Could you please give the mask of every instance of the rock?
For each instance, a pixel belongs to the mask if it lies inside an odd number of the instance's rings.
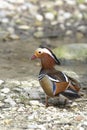
[[[68,36],[72,35],[72,30],[67,30],[65,35]]]
[[[84,61],[87,56],[87,44],[83,43],[85,44],[76,44],[78,45],[75,44],[65,45],[58,48],[54,49],[54,53],[60,58],[69,59],[79,60]]]
[[[1,93],[2,92],[6,94],[10,92],[10,89],[8,88],[5,88],[1,89]]]
[[[12,106],[10,107],[15,107],[16,106],[16,102],[9,96],[8,95],[7,99],[4,100],[5,103],[8,103]]]
[[[43,125],[31,124],[32,125],[28,125],[28,129],[34,130],[35,129],[46,130],[46,129]]]
[[[5,94],[1,93],[0,94],[0,101],[3,101],[5,98]]]
[[[60,1],[56,0],[55,3],[56,6],[60,6],[60,7],[64,4],[63,1],[58,0]]]
[[[76,38],[80,40],[81,39],[84,37],[84,34],[80,32],[77,32],[76,34]]]
[[[24,25],[20,25],[18,28],[22,30],[29,30],[30,28],[30,26]]]
[[[86,5],[82,4],[79,5],[80,10],[85,11],[86,9]]]
[[[60,23],[64,24],[64,22],[65,20],[63,16],[58,16],[57,21],[58,19],[58,23]]]
[[[19,107],[17,111],[20,112],[24,112],[25,110],[25,108],[24,107],[20,107],[20,109]]]
[[[75,102],[74,102],[70,105],[73,107],[79,105]]]
[[[36,106],[40,106],[40,105],[39,101],[35,100],[31,100],[30,103],[29,101],[30,105],[34,106],[32,105]]]
[[[45,18],[49,20],[53,20],[55,16],[54,15],[54,14],[50,12],[46,12],[48,13],[45,13]]]
[[[38,114],[39,113],[35,112],[33,113],[28,116],[28,120],[30,120],[30,121],[38,118]]]
[[[5,118],[3,114],[0,113],[0,118],[3,119]]]
[[[17,4],[23,4],[24,2],[24,0],[17,0],[19,1],[12,0],[8,0],[9,2]]]
[[[34,33],[34,37],[38,38],[42,38],[44,35],[43,31],[39,31]]]
[[[74,17],[75,17],[79,20],[81,20],[83,16],[79,11],[80,10],[75,10],[74,15],[73,13]]]
[[[2,21],[2,23],[6,24],[9,23],[9,19],[7,18],[3,18]]]
[[[19,36],[15,34],[12,34],[7,37],[8,38],[12,40],[19,40],[21,38]]]
[[[65,12],[63,15],[64,19],[68,19],[71,18],[72,14],[69,12]]]
[[[8,27],[7,29],[10,34],[13,34],[15,31],[13,27]]]
[[[86,127],[87,125],[87,121],[84,121],[83,125],[84,124]]]
[[[81,32],[86,32],[87,28],[86,26],[82,25],[83,26],[80,26],[76,29]]]
[[[3,80],[0,80],[0,85],[1,85],[5,82]]]
[[[69,0],[67,0],[69,1],[65,0],[68,5],[70,5],[74,6],[76,3],[76,1],[74,0],[73,1]]]
[[[21,81],[21,88],[22,88],[26,91],[30,91],[30,88],[28,88],[33,86],[32,81]],[[33,82],[34,82],[34,81],[33,80]]]
[[[12,119],[4,119],[3,122],[4,125],[10,125],[12,121]]]
[[[8,37],[9,33],[5,31],[1,30],[0,31],[0,40],[6,39]]]
[[[0,108],[4,108],[3,107],[5,104],[0,101]]]
[[[76,121],[79,121],[84,120],[84,117],[80,115],[77,115],[75,118]]]
[[[34,90],[34,91],[32,90],[32,91],[27,91],[29,93],[29,98],[34,100],[40,100],[41,98],[39,94],[40,92],[36,92],[36,90]],[[33,92],[32,92],[33,91]],[[35,91],[35,92],[34,91]]]
[[[6,81],[5,87],[13,88],[16,87],[20,86],[21,83],[19,82],[21,81],[13,80],[10,79]]]
[[[43,16],[39,14],[38,14],[35,16],[38,21],[43,21]]]

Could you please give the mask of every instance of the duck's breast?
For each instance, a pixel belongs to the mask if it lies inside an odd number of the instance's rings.
[[[40,84],[46,94],[47,95],[51,97],[55,96],[53,94],[53,83],[49,78],[47,75],[43,75],[42,78],[40,75],[39,80]]]

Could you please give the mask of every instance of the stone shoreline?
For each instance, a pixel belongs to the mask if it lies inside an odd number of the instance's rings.
[[[56,38],[54,37],[62,38],[67,37],[65,38],[76,39],[73,41],[77,42],[81,40],[81,39],[85,39],[87,36],[87,0],[80,1],[72,0],[74,1],[69,0],[65,0],[63,1],[59,0],[49,1],[29,0],[17,0],[19,1],[11,0],[7,0],[5,1],[1,0],[0,3],[0,39],[5,40],[15,40],[28,38],[31,36],[35,37],[36,38]]]
[[[31,130],[54,130],[52,129],[59,130],[61,129],[66,130],[70,129],[77,130],[86,130],[87,126],[87,103],[86,105],[87,100],[87,96],[85,93],[87,90],[83,90],[84,92],[84,96],[81,98],[74,101],[70,104],[67,104],[65,107],[63,104],[59,104],[57,99],[57,102],[56,103],[56,99],[50,99],[50,102],[52,102],[52,106],[50,106],[47,108],[45,107],[44,98],[45,96],[37,80],[31,78],[29,81],[8,80],[5,81],[1,80],[0,81],[0,129],[7,130]]]

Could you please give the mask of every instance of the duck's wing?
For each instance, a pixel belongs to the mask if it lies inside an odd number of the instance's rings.
[[[61,93],[61,94],[70,99],[79,98],[81,97],[79,93],[78,92],[74,90],[69,87],[69,88],[62,92]]]
[[[68,82],[68,78],[67,75],[60,71],[54,70],[50,71],[49,70],[46,74],[53,80],[56,80],[56,82]]]
[[[54,70],[56,71],[50,72],[47,74],[54,79],[59,80],[59,82],[69,82],[69,89],[70,87],[73,91],[74,90],[78,92],[79,91],[81,87],[79,82],[75,79],[71,77],[60,71]]]
[[[40,78],[40,79],[44,77],[46,74],[46,76],[49,80],[46,81],[49,82],[51,81],[52,82],[52,86],[51,86],[53,89],[53,94],[54,96],[60,94],[60,93],[68,97],[70,94],[72,98],[72,95],[74,97],[78,97],[75,95],[78,95],[78,93],[76,89],[75,90],[76,86],[71,85],[71,78],[67,76],[67,75],[60,71],[54,70],[48,70],[50,71],[46,70],[48,71],[43,71],[43,73],[41,72],[39,76]]]
[[[71,77],[66,75],[70,83],[70,88],[75,90],[78,91],[79,91],[81,87],[79,82],[75,79]]]

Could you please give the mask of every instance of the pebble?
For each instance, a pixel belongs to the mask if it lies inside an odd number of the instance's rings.
[[[69,0],[61,1],[62,0],[49,1],[44,1],[43,3],[38,1],[39,0],[32,1],[34,0],[29,1],[21,0],[18,1],[12,0],[5,1],[1,0],[0,7],[0,22],[2,23],[0,27],[1,29],[7,33],[7,35],[4,34],[2,38],[0,35],[0,39],[11,40],[18,40],[22,38],[23,38],[23,33],[24,35],[28,34],[32,34],[30,33],[33,32],[32,35],[36,38],[44,38],[45,34],[45,31],[43,30],[49,30],[47,27],[48,24],[49,26],[50,24],[51,28],[54,28],[54,25],[57,25],[58,28],[60,28],[60,25],[61,24],[65,25],[60,33],[61,36],[68,37],[73,36],[73,27],[75,24],[75,28],[77,34],[79,29],[80,30],[82,34],[83,37],[84,35],[84,31],[86,35],[87,29],[79,28],[78,25],[84,26],[84,20],[87,21],[86,20],[86,15],[84,14],[84,18],[83,20],[83,15],[87,10],[85,3],[86,3],[86,0],[80,3],[79,1],[78,4],[77,4],[75,0],[71,1],[72,0],[67,1]],[[56,29],[56,33],[54,33],[53,29],[52,30],[50,29],[49,33],[50,34],[45,36],[48,37],[57,37],[59,33],[59,30],[60,29]],[[71,30],[69,31],[67,31],[67,22],[68,22],[71,28]],[[37,31],[39,27],[44,28],[40,31]],[[75,38],[79,39],[79,37],[76,33]],[[72,20],[75,23],[73,24],[72,25]],[[16,31],[17,29],[20,30],[19,32],[17,31]],[[72,9],[73,7],[73,11],[72,13]],[[20,12],[24,12],[23,14]],[[69,8],[66,7],[70,6],[69,7]],[[20,31],[22,32],[21,34]],[[65,35],[62,34],[64,33]],[[82,36],[81,38],[83,38]]]
[[[5,94],[5,95],[2,101],[1,99],[0,106],[0,108],[4,108],[0,110],[0,126],[2,123],[3,122],[5,126],[9,125],[9,129],[12,124],[17,127],[26,128],[30,130],[37,129],[45,130],[48,129],[48,130],[53,129],[57,130],[62,129],[66,130],[67,129],[73,129],[77,128],[80,129],[84,128],[85,129],[87,125],[87,116],[86,118],[87,109],[85,109],[81,111],[80,109],[81,109],[78,104],[80,102],[73,102],[70,108],[61,108],[61,109],[58,107],[50,106],[47,108],[45,108],[45,104],[40,101],[40,99],[33,99],[34,97],[34,93],[39,95],[42,92],[39,86],[36,87],[37,80],[33,80],[33,89],[31,84],[28,88],[28,86],[31,82],[32,85],[32,79],[29,80],[31,81],[24,81],[8,80],[4,82],[4,86],[6,86],[8,83],[10,87],[11,86],[11,90],[10,92],[9,90],[9,95],[5,93],[1,93],[0,95],[1,96],[2,96],[1,94]],[[27,99],[27,103],[26,100],[26,94],[29,90],[29,93],[33,95],[31,101],[31,97],[28,96]],[[16,100],[20,100],[20,97],[22,97],[23,102],[19,102]],[[24,89],[22,88],[25,83],[25,87],[26,86]],[[74,105],[77,109],[77,110],[75,109],[74,111]],[[17,91],[13,91],[16,89],[17,87]],[[13,88],[12,86],[13,83]],[[83,107],[85,108],[84,105]],[[10,90],[10,88],[8,89]],[[11,123],[10,121],[11,119]],[[26,124],[25,122],[26,120]],[[11,85],[10,84],[11,82]],[[81,103],[80,104],[81,106]]]
[[[15,34],[12,34],[8,36],[9,39],[14,40],[19,40],[21,38],[19,36]]]
[[[1,89],[1,93],[2,92],[6,94],[10,92],[10,89],[8,88],[5,88]]]
[[[43,16],[39,14],[38,15],[37,13],[36,18],[38,21],[43,21]]]
[[[18,27],[19,29],[24,30],[29,30],[30,28],[31,27],[26,25],[22,25]]]
[[[53,20],[55,16],[54,15],[53,13],[49,12],[48,11],[45,15],[45,18],[49,20]]]
[[[46,130],[46,129],[43,125],[31,124],[32,125],[28,125],[28,129],[29,129],[32,130],[30,129],[34,130],[35,129]]]
[[[39,31],[34,33],[34,37],[39,38],[45,37],[44,36],[44,35],[43,31]]]
[[[73,107],[79,105],[75,102],[74,102],[70,105]]]
[[[25,108],[26,107],[20,107],[20,109],[19,107],[17,111],[20,112],[24,112]]]
[[[20,86],[21,82],[16,80],[6,80],[6,82],[5,86],[9,87],[8,86],[10,87],[8,88],[13,88],[19,86]]]
[[[0,85],[1,85],[5,82],[3,80],[0,80]]]
[[[31,100],[30,103],[29,101],[30,105],[34,106],[32,105],[36,106],[40,106],[40,105],[39,101],[35,100]]]
[[[6,97],[8,98],[4,100],[5,103],[9,103],[11,107],[15,107],[16,106],[16,102],[10,97]]]
[[[0,101],[0,108],[2,108],[5,104]]]
[[[23,4],[24,2],[24,0],[17,0],[19,1],[12,0],[8,0],[9,2],[19,4]]]

